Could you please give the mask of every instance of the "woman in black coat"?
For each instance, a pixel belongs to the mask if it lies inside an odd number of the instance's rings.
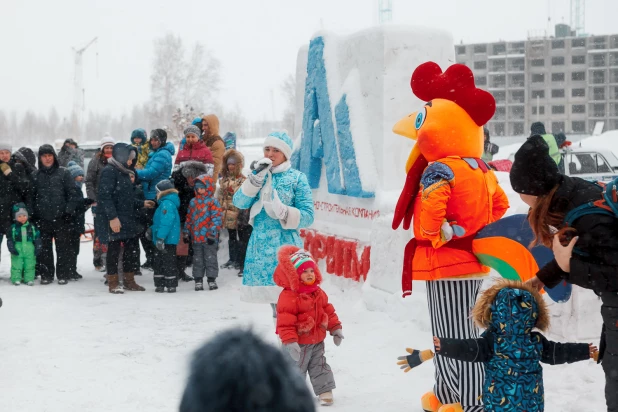
[[[589,214],[575,219],[570,227],[565,222],[565,215],[577,207],[602,198],[602,189],[597,185],[581,179],[561,175],[556,164],[549,155],[549,148],[541,136],[533,136],[517,151],[510,175],[512,187],[530,207],[529,221],[536,238],[534,242],[552,248],[555,258],[541,269],[529,283],[539,289],[545,285],[551,288],[563,281],[594,291],[602,300],[601,314],[603,318],[603,328],[601,340],[599,361],[602,361],[606,377],[605,393],[608,412],[618,412],[618,218],[598,213]]]
[[[134,279],[135,273],[139,268],[139,259],[140,211],[141,207],[154,208],[154,201],[144,201],[138,198],[130,176],[133,172],[137,156],[137,148],[124,143],[116,143],[113,149],[112,156],[109,160],[101,175],[98,187],[98,213],[101,213],[109,224],[109,240],[107,256],[107,276],[109,292],[116,294],[123,293],[123,289],[119,287],[118,270],[118,261],[122,243],[124,247],[123,258],[123,265],[124,285],[125,289],[136,291],[144,291],[145,289],[137,284]]]
[[[12,208],[14,204],[22,202],[28,205],[30,200],[27,195],[29,187],[29,182],[26,177],[24,168],[11,158],[11,150],[10,146],[4,144],[0,144],[0,245],[4,235],[8,233],[13,222]]]

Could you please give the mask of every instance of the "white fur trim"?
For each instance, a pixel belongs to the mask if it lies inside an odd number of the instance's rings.
[[[286,156],[286,160],[290,160],[292,155],[292,148],[289,146],[282,140],[273,136],[267,136],[264,142],[263,147],[273,147],[278,149]]]
[[[252,198],[256,196],[259,192],[261,188],[255,186],[248,180],[250,179],[245,179],[245,180],[241,186],[241,192],[246,196]]]
[[[286,221],[280,220],[283,229],[298,229],[300,222],[301,215],[300,210],[292,206],[288,206],[288,215]]]

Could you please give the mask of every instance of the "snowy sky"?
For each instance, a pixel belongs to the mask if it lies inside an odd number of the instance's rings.
[[[223,104],[232,108],[237,102],[251,121],[271,117],[271,90],[276,94],[276,112],[283,110],[279,87],[285,75],[294,73],[298,48],[309,41],[311,35],[322,27],[342,34],[369,27],[376,22],[377,0],[115,0],[0,0],[0,108],[21,112],[29,108],[46,113],[55,105],[62,115],[69,113],[72,106],[73,46],[82,46],[95,36],[99,36],[99,43],[84,55],[84,75],[87,109],[106,110],[116,113],[146,100],[150,93],[150,68],[154,38],[170,32],[180,35],[186,43],[201,42],[208,46],[222,62],[223,85],[220,96]],[[569,21],[569,0],[439,0],[394,0],[394,23],[439,27],[452,31],[455,41],[473,42],[524,39],[530,30],[547,28],[548,11],[554,23]],[[605,34],[618,31],[614,24],[618,11],[618,0],[586,0],[586,28],[588,33]]]

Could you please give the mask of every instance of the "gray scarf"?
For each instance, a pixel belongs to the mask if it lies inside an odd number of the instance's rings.
[[[127,174],[132,174],[133,172],[124,165],[122,164],[112,157],[108,159],[108,164],[109,164],[121,171],[122,173]]]

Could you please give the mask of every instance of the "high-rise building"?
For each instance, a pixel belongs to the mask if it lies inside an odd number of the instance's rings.
[[[471,68],[475,76],[476,85],[489,91],[495,96],[497,106],[496,113],[488,125],[491,134],[497,136],[528,135],[532,121],[540,121],[544,123],[548,132],[562,131],[566,133],[589,134],[599,122],[603,122],[604,130],[618,129],[618,34],[586,37],[575,37],[568,25],[560,24],[556,26],[556,37],[532,37],[523,41],[484,43],[455,46],[456,60]]]

